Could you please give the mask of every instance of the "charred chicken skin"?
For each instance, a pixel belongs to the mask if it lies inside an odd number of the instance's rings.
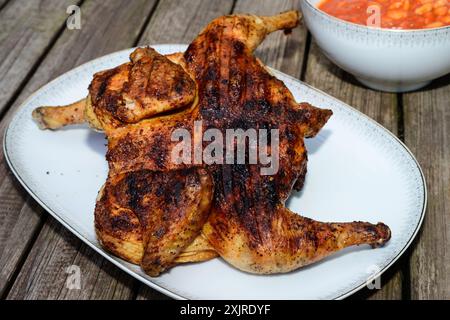
[[[93,128],[104,131],[108,139],[107,159],[110,169],[108,178],[98,197],[95,212],[95,225],[98,237],[106,249],[131,262],[140,264],[149,275],[156,276],[178,263],[208,260],[219,255],[227,262],[243,271],[261,274],[288,272],[317,261],[345,247],[366,244],[376,247],[385,244],[390,238],[390,229],[382,223],[372,224],[366,222],[324,223],[300,216],[284,206],[293,188],[300,190],[305,179],[307,155],[303,139],[315,136],[332,114],[331,110],[320,109],[305,103],[297,103],[285,85],[273,76],[252,53],[269,33],[278,30],[288,30],[298,26],[299,12],[290,11],[274,16],[235,15],[221,17],[212,21],[189,46],[186,52],[164,56],[149,48],[138,48],[131,55],[129,63],[95,74],[86,99],[64,107],[40,107],[32,113],[41,128],[56,129],[65,125],[87,121]],[[228,164],[224,161],[213,164],[176,162],[170,158],[178,143],[170,138],[174,130],[183,129],[195,136],[195,122],[200,122],[202,131],[213,127],[223,133],[228,129],[277,129],[279,133],[278,154],[279,168],[273,176],[260,174],[264,164]],[[264,147],[271,153],[276,153],[268,141]]]

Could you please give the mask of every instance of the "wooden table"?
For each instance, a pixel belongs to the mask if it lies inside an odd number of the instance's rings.
[[[270,14],[299,7],[299,0],[132,0],[39,0],[0,0],[0,128],[2,135],[12,116],[23,101],[35,90],[70,69],[94,58],[129,47],[165,43],[189,43],[207,22],[218,16],[235,12]],[[316,44],[304,27],[299,27],[288,38],[281,32],[271,35],[257,51],[257,55],[268,65],[302,80],[354,106],[380,123],[399,137],[415,154],[425,173],[428,191],[428,208],[422,230],[408,251],[382,278],[382,289],[373,291],[366,289],[350,297],[360,299],[425,299],[450,298],[450,148],[450,75],[439,79],[423,90],[405,94],[382,93],[365,88],[323,56]],[[85,245],[42,209],[24,190],[12,175],[0,150],[0,295],[6,299],[167,299],[163,295],[149,288],[121,271]],[[81,7],[82,24],[80,30],[69,30],[66,26],[67,8],[72,3]],[[67,290],[67,267],[77,265],[81,270],[81,289]]]

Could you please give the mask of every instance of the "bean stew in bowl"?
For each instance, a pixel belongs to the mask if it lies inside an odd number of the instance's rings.
[[[344,0],[324,0],[319,3],[318,8],[328,14],[346,21],[362,25],[367,25],[376,24],[375,16],[379,11],[379,22],[381,28],[400,29],[412,29],[435,28],[450,25],[450,1],[446,0]]]
[[[393,92],[402,92],[414,90],[423,87],[433,80],[450,72],[450,0],[301,0],[301,7],[303,12],[304,20],[314,39],[327,57],[343,69],[352,74],[362,83],[374,89]]]

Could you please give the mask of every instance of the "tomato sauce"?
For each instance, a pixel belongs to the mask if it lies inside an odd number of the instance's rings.
[[[450,0],[324,0],[317,5],[319,9],[331,15],[340,19],[358,24],[384,28],[397,29],[414,29],[435,28],[450,25]]]

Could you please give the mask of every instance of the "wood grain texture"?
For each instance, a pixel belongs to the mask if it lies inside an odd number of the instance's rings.
[[[133,279],[117,268],[111,267],[109,263],[94,251],[84,245],[66,229],[62,227],[55,219],[49,218],[38,238],[7,298],[12,299],[129,299],[132,295]],[[79,287],[76,278],[79,273]]]
[[[318,46],[312,40],[306,68],[305,82],[349,104],[378,122],[397,135],[397,125],[398,121],[397,106],[397,94],[383,93],[368,89],[359,84],[352,76],[336,66],[322,54]],[[354,298],[390,299],[402,299],[402,279],[401,262],[397,262],[389,271],[381,277],[382,282],[382,286],[381,290],[371,290],[365,289],[358,293]]]
[[[27,196],[23,191],[17,180],[8,172],[2,182],[0,188],[0,265],[0,294],[2,297],[14,279],[14,275],[19,265],[26,256],[27,249],[33,244],[35,231],[44,222],[44,217],[42,216],[43,210],[36,202],[30,199],[25,200]]]
[[[64,0],[45,0],[39,1],[18,0],[14,1],[10,1],[0,12],[0,113],[3,111],[7,104],[14,96],[28,76],[34,65],[38,62],[61,28],[63,27],[68,16],[66,10],[69,5],[78,3],[78,1]]]
[[[6,3],[10,0],[0,0],[0,10],[4,10],[2,9],[8,4]]]
[[[294,77],[299,78],[301,73],[304,57],[306,41],[306,30],[302,23],[300,26],[292,30],[292,34],[286,35],[282,32],[276,32],[268,36],[255,52],[255,55],[259,57],[266,65],[279,70]],[[265,0],[238,0],[235,5],[234,13],[247,13],[263,15],[273,15],[285,11],[300,8],[300,0],[281,0],[277,1]]]
[[[222,15],[229,14],[233,5],[233,1],[213,0],[201,0],[183,1],[166,0],[160,1],[138,45],[148,45],[166,43],[190,43],[208,22],[217,17]],[[136,300],[145,300],[168,299],[169,298],[155,290],[143,284],[141,284],[137,292]]]
[[[120,0],[103,2],[86,0],[82,7],[83,24],[81,30],[65,30],[50,51],[1,122],[0,129],[2,135],[13,113],[32,92],[62,73],[84,62],[108,53],[132,46],[152,9],[155,1],[141,0],[132,1]],[[10,282],[16,272],[27,249],[27,245],[41,226],[40,214],[34,213],[42,210],[38,207],[32,206],[36,210],[22,209],[27,197],[25,192],[9,174],[2,150],[0,154],[0,176],[7,176],[0,184],[0,236],[2,240],[0,262],[1,276],[0,287],[2,291],[10,286]],[[42,298],[53,297],[55,293],[44,288],[49,285],[56,286],[52,279],[51,264],[44,261],[50,255],[45,251],[50,249],[52,258],[56,261],[73,261],[77,255],[80,264],[90,265],[93,253],[71,234],[64,232],[62,225],[56,224],[53,228],[54,232],[45,231],[49,229],[48,224],[44,228],[45,236],[40,235],[38,239],[46,239],[46,242],[38,241],[31,251],[30,257],[25,260],[24,268],[20,272],[8,298],[38,297]],[[106,276],[111,287],[119,286],[124,288],[114,288],[113,294],[122,290],[129,299],[133,295],[129,280],[118,283],[111,282],[105,274],[114,269],[111,264],[96,256],[101,262],[94,262],[94,265],[101,265],[101,272],[88,271],[86,277],[87,284]],[[109,292],[104,286],[101,292],[95,292],[95,288],[86,286],[82,291],[76,294],[78,298],[105,297]],[[41,264],[45,267],[40,274],[27,272],[36,268],[35,264]],[[57,245],[60,242],[74,245],[74,250],[65,250]],[[66,293],[61,286],[58,298],[71,297],[71,293]],[[86,254],[78,255],[78,247]],[[28,227],[22,227],[25,219]],[[23,287],[22,283],[33,283]],[[23,232],[18,234],[15,229]],[[88,270],[94,270],[89,266]]]
[[[450,253],[448,249],[450,245],[450,74],[430,84],[432,85],[422,91],[404,94],[403,98],[404,108],[405,140],[406,144],[416,157],[423,170],[427,184],[428,196],[427,210],[421,231],[413,244],[410,264],[411,292],[411,299],[450,299]]]
[[[139,46],[169,43],[174,44],[189,44],[194,38],[206,25],[210,21],[215,18],[225,14],[229,14],[233,4],[233,0],[191,0],[187,1],[171,0],[164,0],[159,2],[153,15],[139,42]]]

